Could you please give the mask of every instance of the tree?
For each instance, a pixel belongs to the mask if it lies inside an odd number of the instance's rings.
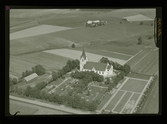
[[[26,76],[24,71],[23,73],[22,71],[22,78]]]
[[[93,102],[90,102],[88,109],[90,111],[95,111],[97,108],[97,102],[95,101],[91,101]]]
[[[74,48],[75,48],[75,44],[73,43],[71,47]]]
[[[139,25],[143,25],[143,22],[140,22]]]
[[[17,84],[17,79],[15,78],[13,78],[12,81],[14,85]]]
[[[138,39],[138,43],[136,44],[141,45],[142,43],[142,37],[139,37]]]
[[[20,95],[24,94],[23,93],[23,89],[22,88],[18,88],[17,93]]]
[[[46,69],[43,67],[41,66],[43,65],[36,65],[34,68],[36,74],[41,75],[43,75],[45,73]]]
[[[32,87],[28,85],[23,94],[24,95],[29,96],[30,94],[31,89]]]
[[[110,61],[109,62],[108,58],[103,57],[100,59],[100,63],[109,63]]]
[[[58,79],[58,75],[57,72],[53,71],[52,72],[52,78],[53,80],[57,80]]]
[[[110,82],[110,79],[108,77],[107,80],[106,79],[105,83],[107,86]]]
[[[35,86],[36,89],[39,90],[43,89],[46,85],[46,82],[42,81],[44,82],[37,83]]]
[[[128,64],[124,64],[123,69],[123,70],[125,73],[126,76],[130,71],[130,66]]]

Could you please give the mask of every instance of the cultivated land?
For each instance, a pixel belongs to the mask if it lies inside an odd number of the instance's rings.
[[[139,25],[136,23],[132,23],[124,22],[120,24],[122,17],[140,14],[146,15],[151,18],[154,18],[155,12],[150,9],[146,10],[142,9],[133,9],[133,11],[123,9],[111,11],[73,11],[68,11],[67,9],[60,10],[50,10],[12,11],[10,25],[10,32],[12,36],[11,38],[18,38],[10,41],[10,64],[10,75],[19,76],[23,71],[31,69],[31,67],[37,64],[41,64],[48,70],[57,70],[63,67],[68,59],[79,59],[82,50],[82,46],[84,46],[88,60],[93,61],[99,61],[101,57],[109,57],[113,60],[117,60],[123,64],[127,62],[131,67],[132,72],[126,78],[125,82],[115,95],[108,94],[104,97],[98,107],[98,111],[102,111],[104,109],[109,112],[110,110],[114,113],[129,113],[134,104],[132,100],[137,101],[143,89],[151,75],[158,73],[158,55],[159,51],[155,49],[153,38],[148,39],[149,36],[153,36],[153,26],[149,24]],[[150,101],[146,102],[146,109],[142,112],[145,113],[150,112],[151,108],[155,107],[157,112],[157,102],[154,102],[150,99],[154,99],[158,101],[158,89],[154,88],[149,98]],[[94,86],[90,86],[92,95],[87,98],[84,94],[82,97],[90,100],[95,99],[99,99],[106,88]],[[101,19],[107,20],[108,24],[105,26],[101,26],[94,28],[85,27],[85,22],[88,20],[96,20]],[[62,80],[50,83],[53,85],[59,85],[55,92],[62,94],[66,93],[66,90],[62,91],[61,89],[69,86],[70,79],[62,83],[64,81]],[[140,35],[142,37],[143,45],[136,45]],[[70,48],[73,43],[75,42],[76,48]],[[47,53],[46,50],[49,51],[51,50],[53,54]],[[147,107],[152,103],[152,107]],[[38,24],[39,19],[41,24]],[[47,88],[45,90],[49,92]]]
[[[106,103],[101,109],[100,111],[102,111],[103,108],[104,110],[109,112],[111,111],[113,113],[118,113],[123,114],[132,112],[132,111],[137,103],[138,103],[138,99],[141,99],[139,98],[142,94],[142,93],[144,90],[148,82],[148,80],[135,79],[131,79],[127,78],[126,79],[118,89],[115,94],[111,97],[110,98]],[[129,106],[131,107],[128,107]]]
[[[36,52],[38,53],[23,54],[25,55],[15,56],[11,56],[10,59],[10,72],[13,74],[15,74],[16,71],[17,76],[20,76],[21,75],[23,71],[27,70],[31,70],[32,67],[38,64],[40,64],[49,71],[52,70],[56,70],[60,69],[65,65],[68,60],[68,58],[63,57],[56,55],[51,54],[43,52]]]
[[[82,53],[81,51],[72,50],[68,49],[56,49],[52,50],[47,50],[43,52],[54,54],[65,57],[75,59],[79,59]],[[119,59],[109,57],[96,54],[91,54],[93,53],[86,52],[86,55],[89,61],[98,62],[99,62],[99,61],[102,57],[106,57],[110,60],[115,61],[123,65],[126,61]]]
[[[139,73],[150,75],[155,74],[158,72],[159,68],[159,62],[158,64],[159,58],[159,54],[158,50],[142,50],[139,54],[129,61],[126,63],[129,64],[131,66],[131,70],[134,72]]]
[[[17,39],[25,37],[36,36],[36,35],[40,35],[44,34],[49,33],[60,31],[71,29],[71,28],[64,27],[60,26],[55,26],[45,25],[41,25],[39,26],[38,26],[30,28],[23,30],[13,33],[10,34],[10,40]]]

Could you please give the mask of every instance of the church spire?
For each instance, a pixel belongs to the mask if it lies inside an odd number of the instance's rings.
[[[84,46],[83,49],[82,53],[81,58],[84,57],[82,58],[86,59],[86,55],[84,50]]]

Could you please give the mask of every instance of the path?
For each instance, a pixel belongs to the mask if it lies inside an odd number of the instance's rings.
[[[102,110],[97,111],[98,112],[102,113],[101,112],[101,111],[108,106],[108,105],[115,96],[123,86],[128,80],[130,78],[126,78],[126,79],[122,84],[117,90],[110,98],[106,103],[101,109]]]

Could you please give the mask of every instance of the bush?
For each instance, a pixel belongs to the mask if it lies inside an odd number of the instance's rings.
[[[143,25],[143,22],[140,22],[139,25]]]
[[[74,48],[75,48],[75,44],[73,43],[71,47]]]
[[[142,43],[142,37],[139,37],[138,39],[138,43],[136,44],[141,45]]]

